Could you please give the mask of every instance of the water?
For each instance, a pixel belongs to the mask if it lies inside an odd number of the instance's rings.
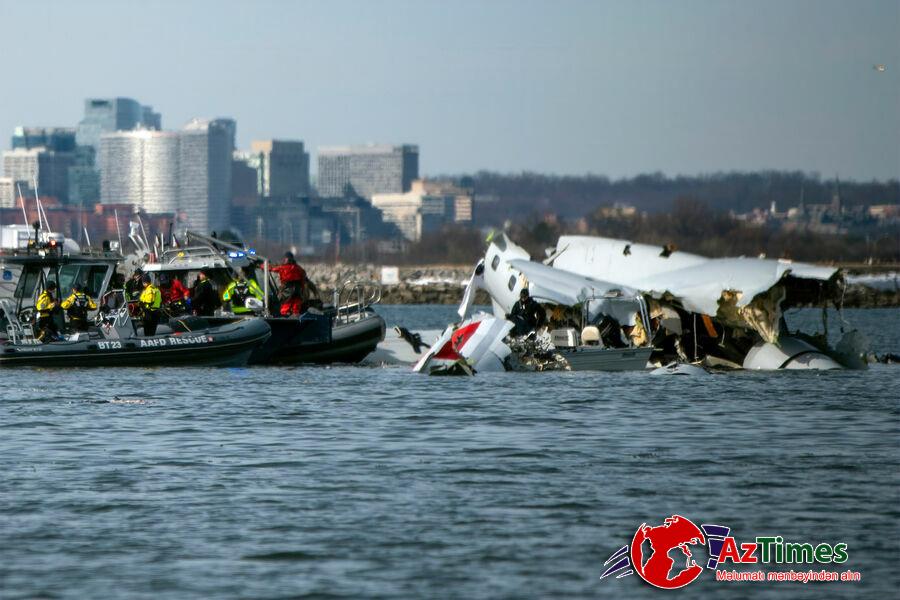
[[[655,590],[635,577],[599,581],[603,560],[628,541],[642,522],[657,524],[675,512],[701,523],[729,524],[740,542],[775,533],[791,541],[848,543],[850,560],[842,567],[863,573],[859,584],[717,583],[708,572],[690,586],[689,596],[800,598],[877,596],[896,592],[900,504],[898,390],[900,367],[879,365],[865,372],[735,373],[702,379],[626,374],[559,373],[482,375],[472,379],[419,377],[399,368],[299,368],[4,371],[0,429],[0,598],[209,598],[368,597],[443,598],[656,597]],[[873,339],[878,352],[900,352],[900,311],[854,311],[848,317]],[[442,307],[383,308],[389,321],[415,327],[440,327],[454,310]]]

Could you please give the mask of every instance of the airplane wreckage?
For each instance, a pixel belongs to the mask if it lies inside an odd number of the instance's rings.
[[[712,369],[783,370],[865,369],[864,338],[856,331],[846,332],[834,348],[827,343],[827,305],[840,309],[844,281],[839,269],[786,261],[757,258],[709,258],[662,247],[603,237],[562,236],[543,262],[534,262],[526,251],[502,234],[493,235],[465,290],[459,310],[460,322],[449,326],[415,364],[414,371],[433,374],[472,374],[478,372],[513,370],[577,370],[620,371],[656,368],[655,373],[700,373]],[[783,314],[791,307],[821,306],[825,333],[812,335],[789,331]],[[510,313],[524,289],[544,312],[542,326],[526,332]],[[475,293],[480,289],[490,294],[494,314],[471,314]]]

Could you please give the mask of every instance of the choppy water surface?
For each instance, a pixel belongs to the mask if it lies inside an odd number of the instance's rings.
[[[775,533],[793,541],[848,543],[850,569],[863,572],[861,584],[717,584],[709,573],[678,595],[724,597],[868,597],[896,592],[900,506],[898,432],[898,366],[877,366],[865,372],[730,374],[699,379],[628,374],[551,373],[482,375],[472,379],[419,377],[399,368],[297,368],[28,371],[4,372],[0,420],[0,587],[1,598],[169,598],[404,597],[490,598],[503,597],[651,597],[657,591],[633,577],[599,580],[604,559],[631,539],[637,526],[678,512],[698,522],[730,524],[739,539]],[[853,311],[847,316],[873,338],[876,350],[900,352],[900,311]],[[445,324],[452,308],[384,308],[388,320],[417,328]]]

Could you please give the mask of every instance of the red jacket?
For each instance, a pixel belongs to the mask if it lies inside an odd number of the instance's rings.
[[[306,271],[299,265],[292,263],[275,266],[271,270],[272,272],[277,274],[282,284],[297,282],[303,284],[306,280]]]
[[[185,299],[189,296],[189,292],[178,279],[173,279],[170,286],[161,288],[163,295],[163,303],[169,303],[181,301]]]

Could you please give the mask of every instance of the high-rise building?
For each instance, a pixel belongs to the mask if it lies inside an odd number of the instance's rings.
[[[69,204],[83,207],[95,204],[100,201],[101,196],[100,187],[100,175],[96,167],[96,152],[92,146],[78,146],[75,151],[73,164],[68,170],[68,200]]]
[[[180,168],[179,209],[186,217],[188,226],[202,232],[221,231],[230,225],[231,184],[231,165],[234,146],[236,123],[230,119],[218,119],[210,120],[194,119],[180,133]]]
[[[101,175],[101,202],[105,204],[130,204],[141,207],[149,213],[176,213],[179,207],[179,178],[180,140],[179,133],[143,130],[108,133],[101,136],[98,163]]]
[[[178,215],[181,226],[203,232],[218,231],[228,228],[230,221],[232,155],[234,146],[235,122],[229,119],[202,120],[194,119],[182,130],[177,132],[140,130],[102,134],[98,162],[101,174],[101,201],[105,204],[135,204],[150,213],[173,213]]]
[[[15,181],[10,177],[0,177],[0,208],[12,208],[16,206],[16,199],[17,197]]]
[[[76,132],[75,128],[53,127],[16,127],[12,136],[11,149],[33,149],[42,147],[55,152],[74,152],[76,147]]]
[[[31,194],[35,193],[34,185],[36,181],[38,188],[37,192],[42,196],[52,196],[64,203],[68,201],[68,169],[74,162],[74,153],[68,152],[56,152],[43,147],[29,149],[19,148],[3,152],[3,171],[5,176],[10,178]]]
[[[258,192],[261,197],[269,197],[307,196],[309,192],[309,155],[304,149],[303,141],[267,140],[265,141],[252,141],[251,148],[252,161],[258,169]]]
[[[318,173],[317,186],[320,195],[326,197],[342,196],[350,192],[369,199],[377,193],[401,193],[409,191],[412,181],[418,178],[418,165],[419,151],[416,145],[366,145],[356,146],[323,147],[318,149]]]
[[[151,106],[144,106],[131,98],[90,98],[85,100],[84,116],[77,128],[75,137],[78,147],[78,152],[69,173],[69,195],[71,203],[81,205],[91,204],[101,199],[101,184],[100,169],[96,162],[100,149],[100,141],[103,134],[140,129],[153,130],[161,130],[161,117],[159,113],[154,113]]]
[[[101,134],[119,131],[127,131],[141,128],[155,130],[161,129],[161,117],[159,113],[154,113],[151,106],[143,106],[133,99],[127,98],[110,98],[104,99],[90,98],[85,100],[85,110],[84,117],[79,123],[76,135],[77,144],[83,146],[91,146],[98,150]]]

